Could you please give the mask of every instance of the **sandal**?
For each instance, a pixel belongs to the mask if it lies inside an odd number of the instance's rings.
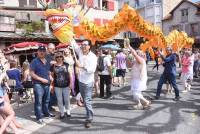
[[[151,105],[151,101],[149,101],[149,102],[144,105],[143,104],[144,109],[149,108]]]
[[[135,105],[133,106],[134,110],[143,110],[143,106],[140,104]]]

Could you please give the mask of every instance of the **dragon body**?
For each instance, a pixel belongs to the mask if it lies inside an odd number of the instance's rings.
[[[165,37],[161,29],[160,28],[145,21],[135,10],[135,9],[125,4],[118,14],[116,14],[114,18],[104,25],[98,26],[93,22],[88,21],[81,12],[77,13],[73,13],[79,8],[74,5],[63,10],[57,9],[48,9],[44,12],[47,19],[51,25],[54,35],[58,38],[60,42],[64,43],[68,43],[73,40],[74,36],[78,37],[83,36],[88,39],[95,43],[95,41],[106,41],[108,40],[122,31],[130,31],[135,32],[139,35],[147,40],[145,43],[141,44],[140,48],[144,51],[148,48],[156,47],[161,48],[165,48],[168,46],[172,46],[175,51],[179,50],[183,47],[190,47],[194,42],[193,38],[188,37],[186,33],[175,30],[170,33]]]

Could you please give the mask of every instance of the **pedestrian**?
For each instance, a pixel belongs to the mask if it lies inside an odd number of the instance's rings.
[[[30,73],[33,80],[34,88],[35,101],[34,108],[36,118],[38,123],[41,124],[45,124],[43,120],[43,117],[55,117],[55,115],[49,112],[48,105],[49,107],[50,93],[50,88],[49,90],[50,82],[53,80],[51,76],[50,69],[50,64],[46,59],[46,50],[45,46],[39,46],[37,53],[37,57],[34,59],[33,60],[30,65]]]
[[[142,91],[146,90],[147,86],[147,71],[145,58],[145,54],[139,50],[135,51],[130,45],[129,48],[131,52],[135,59],[132,63],[132,74],[131,85],[131,89],[133,94],[133,98],[136,100],[137,104],[137,105],[134,106],[134,109],[138,109],[137,110],[149,107],[151,102],[144,98],[142,94]]]
[[[46,59],[49,64],[50,62],[50,65],[54,65],[56,63],[55,60],[55,44],[51,43],[49,43],[47,47],[48,50],[46,55]],[[49,108],[50,111],[54,111],[56,110],[52,107],[55,106],[57,103],[57,99],[54,91],[53,89],[51,93],[50,91],[50,95]]]
[[[93,119],[94,111],[93,113],[92,102],[92,91],[94,84],[94,75],[97,65],[97,59],[96,55],[92,52],[90,50],[91,45],[91,41],[87,40],[83,40],[81,44],[81,50],[75,42],[73,42],[77,54],[78,54],[79,59],[80,60],[76,61],[76,65],[79,69],[78,77],[79,79],[79,88],[82,98],[83,96],[84,103],[86,110],[86,116],[85,127],[87,128],[91,127],[91,124]]]
[[[176,54],[174,53],[173,52],[171,47],[167,47],[166,50],[166,52],[167,56],[165,57],[160,53],[162,52],[159,52],[160,56],[162,59],[164,63],[163,62],[164,70],[164,71],[160,78],[160,79],[158,83],[157,90],[156,94],[155,99],[159,99],[160,97],[161,90],[164,83],[164,82],[168,81],[172,86],[175,91],[175,99],[173,100],[178,101],[180,99],[179,94],[179,90],[176,83]]]
[[[22,82],[24,89],[34,88],[33,87],[32,78],[31,79],[30,70],[30,65],[28,61],[25,61],[22,66]],[[25,92],[26,96],[24,97],[27,99],[30,97],[27,92]]]
[[[116,58],[115,56],[116,61],[116,65],[117,69],[116,72],[116,76],[118,79],[118,85],[119,87],[123,85],[124,86],[126,81],[125,80],[126,66],[126,56],[123,52],[122,50],[118,50],[117,53]]]
[[[154,68],[157,68],[157,72],[159,69],[159,60],[160,56],[158,48],[155,48],[154,51],[155,59],[155,63],[156,63],[154,67],[151,69],[154,70]]]
[[[99,79],[99,75],[98,66],[95,71],[94,79],[95,81],[94,86],[94,91],[95,89],[94,93],[94,96],[97,97],[99,93],[99,82],[100,84]],[[95,54],[96,54],[98,61],[101,55],[102,55],[102,51],[96,50]]]
[[[75,63],[74,59],[71,53],[71,50],[68,48],[67,47],[64,51],[64,62],[69,64],[69,69],[72,74],[72,81],[71,82],[72,86],[71,84],[72,88],[71,86],[72,95],[75,96],[76,94],[74,89],[75,85],[74,86],[75,82],[75,71],[74,67]]]
[[[0,134],[2,134],[7,130],[5,129],[9,126],[13,129],[14,133],[18,133],[18,130],[16,126],[13,122],[13,121],[15,117],[15,112],[13,111],[8,103],[9,102],[4,101],[4,99],[3,95],[4,97],[3,93],[4,94],[1,85],[0,87],[0,112],[1,122],[0,127],[1,125],[0,130]]]
[[[145,50],[146,58],[147,58],[146,62],[148,65],[148,63],[151,59],[150,53],[148,47],[146,51]]]
[[[191,85],[193,78],[193,69],[194,61],[194,57],[190,51],[185,51],[184,55],[181,60],[182,68],[181,79],[184,85],[184,89],[183,92],[187,92],[190,91],[191,87]]]
[[[196,48],[194,50],[194,64],[193,68],[194,72],[194,78],[198,78],[200,65],[200,55],[199,50],[200,49]]]
[[[10,63],[10,69],[9,69],[6,71],[7,75],[10,80],[14,80],[16,83],[17,84],[13,87],[15,91],[18,91],[18,96],[19,94],[20,100],[21,102],[25,102],[23,101],[24,91],[22,83],[21,75],[20,71],[17,67],[17,62],[13,60],[11,60]]]
[[[111,92],[112,76],[111,78],[112,72],[111,60],[110,57],[107,55],[109,54],[108,50],[102,50],[103,56],[102,54],[103,60],[103,62],[102,63],[104,67],[102,71],[100,73],[99,71],[100,79],[100,98],[103,98],[104,96],[104,83],[106,86],[106,98],[110,98],[112,93]]]
[[[57,101],[60,113],[60,119],[63,119],[65,116],[64,110],[66,109],[66,115],[67,117],[71,117],[70,110],[70,90],[72,86],[72,73],[70,72],[71,70],[69,68],[69,64],[64,62],[64,57],[62,53],[60,52],[59,52],[55,54],[55,58],[56,62],[51,68],[52,75],[54,79],[53,83],[55,92],[56,93]]]

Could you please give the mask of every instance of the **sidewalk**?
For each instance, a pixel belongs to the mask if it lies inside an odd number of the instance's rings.
[[[47,124],[51,123],[53,120],[59,118],[58,115],[59,117],[57,110],[58,112],[58,108],[56,107],[55,106],[56,111],[56,113],[55,111],[56,117],[54,118],[44,118],[44,122],[46,123],[45,125],[41,125],[37,123],[35,118],[34,111],[34,103],[29,103],[31,102],[23,104],[21,104],[18,108],[17,104],[13,104],[14,109],[16,114],[16,118],[19,123],[23,126],[23,133],[20,134],[30,134],[37,131],[38,130],[43,127]],[[76,105],[72,105],[71,108],[72,110],[76,108],[77,107]]]

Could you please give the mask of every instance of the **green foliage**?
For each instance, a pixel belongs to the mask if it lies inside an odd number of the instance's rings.
[[[39,21],[34,21],[30,23],[17,22],[16,25],[16,27],[20,29],[24,29],[25,30],[25,34],[32,34],[34,32],[39,32],[44,31],[45,28],[44,23],[45,22]]]

